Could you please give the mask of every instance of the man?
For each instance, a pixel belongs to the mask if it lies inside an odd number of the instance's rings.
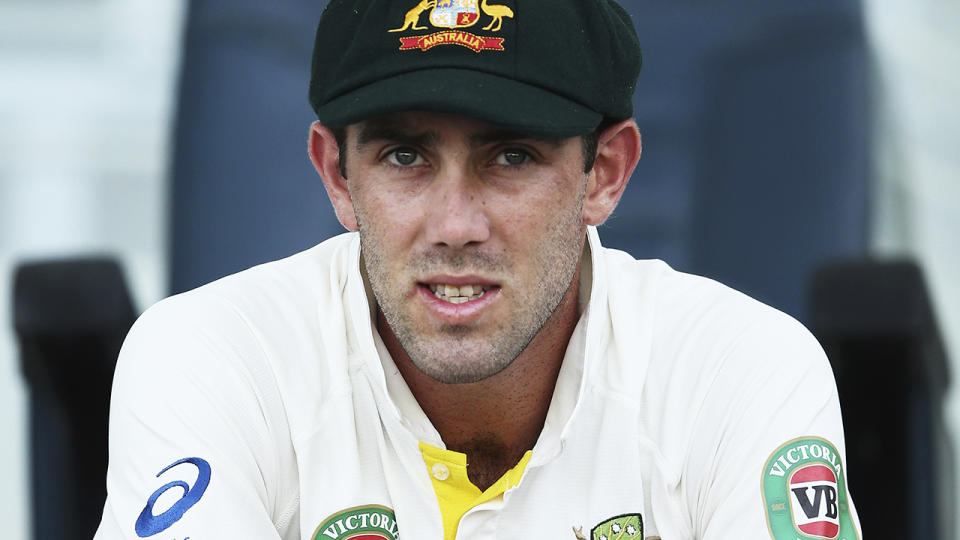
[[[318,26],[310,96],[319,120],[310,130],[309,151],[341,223],[351,232],[282,261],[260,266],[157,304],[142,317],[129,336],[118,363],[111,418],[109,496],[98,538],[278,538],[287,539],[660,538],[859,538],[856,514],[845,485],[843,434],[832,373],[816,341],[794,320],[718,284],[601,247],[596,228],[612,214],[640,155],[640,135],[630,115],[641,53],[630,17],[612,0],[437,1],[333,0]]]

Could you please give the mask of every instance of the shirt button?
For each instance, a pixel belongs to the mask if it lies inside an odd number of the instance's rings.
[[[449,470],[446,466],[441,463],[435,463],[431,469],[432,476],[439,481],[444,481],[448,478],[450,474]]]

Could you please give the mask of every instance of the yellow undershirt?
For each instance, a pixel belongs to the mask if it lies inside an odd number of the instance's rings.
[[[531,451],[526,452],[515,467],[509,470],[496,482],[483,492],[470,481],[467,472],[466,454],[440,449],[420,441],[419,446],[437,497],[443,520],[444,540],[455,540],[460,519],[465,513],[475,507],[498,497],[513,487],[517,486],[532,455]]]

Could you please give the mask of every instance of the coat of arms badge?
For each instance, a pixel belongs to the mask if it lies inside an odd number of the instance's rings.
[[[489,4],[487,0],[419,0],[418,4],[406,12],[402,26],[389,29],[390,33],[424,30],[428,30],[428,26],[421,26],[421,18],[429,10],[429,23],[434,27],[442,30],[431,34],[400,38],[402,51],[415,50],[427,51],[438,45],[457,45],[478,52],[489,50],[496,51],[504,51],[504,38],[476,35],[463,29],[476,25],[481,18],[481,12],[492,19],[483,31],[497,32],[501,30],[504,18],[515,18],[514,10],[505,5]]]
[[[472,26],[477,23],[480,17],[480,13],[478,0],[437,0],[436,5],[430,13],[430,21],[433,26],[443,28],[463,28]]]

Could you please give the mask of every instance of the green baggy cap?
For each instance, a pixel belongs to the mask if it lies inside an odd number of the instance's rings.
[[[315,41],[309,99],[319,119],[326,127],[337,128],[385,114],[414,110],[464,115],[533,135],[567,137],[585,134],[595,130],[604,118],[619,120],[633,116],[632,97],[641,65],[641,48],[629,14],[612,0],[342,0],[331,0],[320,20]]]

